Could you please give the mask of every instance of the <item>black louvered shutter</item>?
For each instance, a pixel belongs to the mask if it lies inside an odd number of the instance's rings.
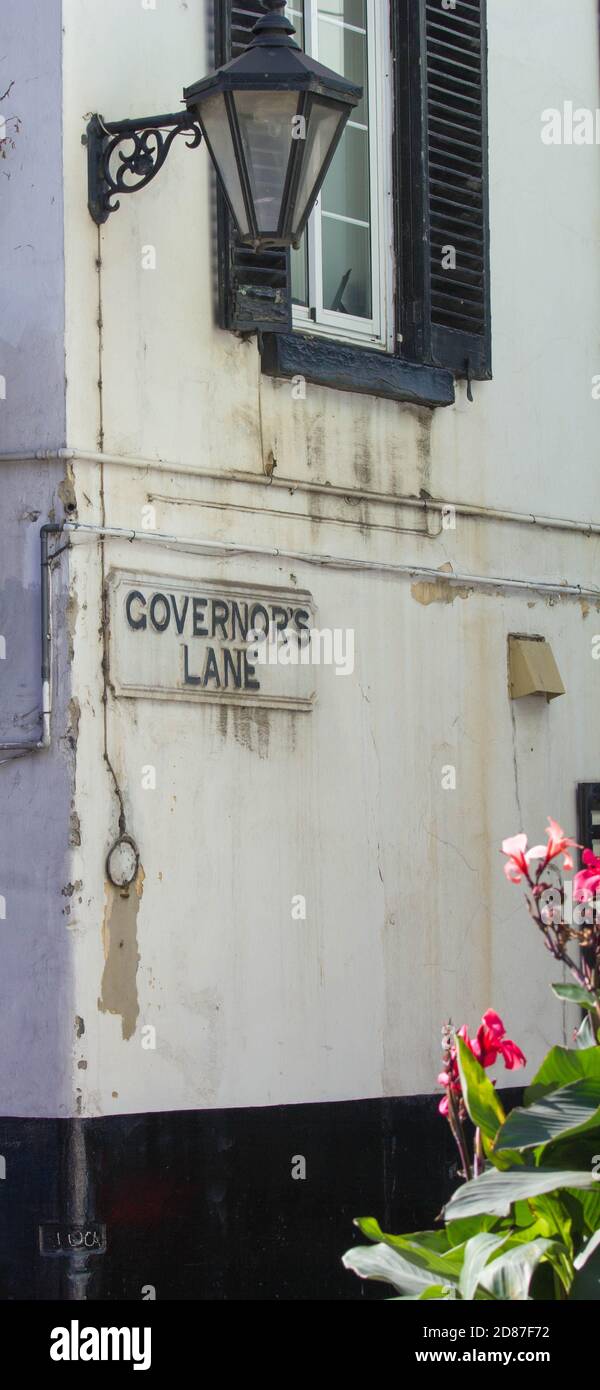
[[[487,128],[487,73],[486,0],[456,0],[455,8],[445,8],[440,0],[397,0],[395,35],[397,78],[397,123],[399,146],[399,221],[403,285],[401,322],[406,353],[420,360],[452,369],[456,374],[480,379],[491,377]]]
[[[265,251],[257,253],[239,244],[223,193],[218,189],[218,242],[219,316],[222,327],[241,332],[290,332],[292,325],[291,283],[289,253],[283,251]],[[218,67],[243,52],[257,19],[264,16],[264,10],[258,0],[215,0],[215,62]]]

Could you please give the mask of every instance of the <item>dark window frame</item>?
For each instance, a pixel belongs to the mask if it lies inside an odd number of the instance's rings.
[[[284,252],[257,257],[235,244],[224,198],[219,193],[219,308],[221,325],[243,333],[257,333],[263,373],[288,380],[300,375],[314,384],[431,407],[453,404],[456,378],[491,379],[491,319],[489,257],[489,194],[487,112],[487,29],[486,0],[460,0],[458,50],[454,50],[455,34],[443,31],[454,11],[443,11],[438,0],[389,0],[394,81],[393,173],[396,259],[394,352],[346,343],[293,325],[289,259]],[[432,236],[435,232],[436,204],[448,207],[449,227],[455,222],[457,240],[473,231],[478,269],[467,271],[464,298],[460,278],[439,293],[432,313]],[[259,0],[216,0],[216,60],[223,63],[232,51],[232,11],[234,43],[240,18],[247,26],[250,12],[260,12]],[[443,116],[454,117],[458,105],[457,121],[465,121],[467,144],[458,149],[443,138]],[[436,166],[437,200],[430,179],[429,156],[431,150],[443,167]],[[449,322],[458,318],[459,329],[433,320],[446,301]],[[470,334],[465,326],[479,312],[484,331]],[[466,177],[479,157],[480,180]],[[442,141],[438,115],[427,116],[435,107],[442,112]]]
[[[596,828],[598,832],[594,837],[592,821],[592,810],[600,810],[600,782],[597,783],[578,783],[577,790],[578,837],[583,849],[593,849],[593,839],[600,840],[600,826]]]

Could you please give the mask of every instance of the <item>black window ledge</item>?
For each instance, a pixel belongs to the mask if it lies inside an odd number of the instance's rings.
[[[451,372],[442,368],[411,363],[392,355],[301,334],[264,333],[260,340],[263,373],[273,377],[289,379],[300,376],[310,382],[335,389],[382,397],[411,404],[431,407],[452,405],[455,400],[454,380]]]

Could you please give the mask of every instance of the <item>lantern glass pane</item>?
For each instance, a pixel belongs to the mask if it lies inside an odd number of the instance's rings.
[[[198,111],[215,165],[225,188],[241,234],[248,235],[250,230],[242,192],[241,183],[224,95],[220,93],[202,98],[198,104]]]
[[[294,119],[298,110],[298,94],[291,92],[259,92],[235,93],[235,102],[241,138],[259,233],[278,232],[282,203],[294,135]]]
[[[302,172],[298,189],[294,219],[294,229],[300,227],[317,184],[321,182],[320,177],[345,115],[338,107],[332,107],[317,99],[313,102],[307,122],[306,135]]]

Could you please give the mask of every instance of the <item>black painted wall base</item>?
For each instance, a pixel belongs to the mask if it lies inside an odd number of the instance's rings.
[[[401,1232],[432,1226],[443,1202],[456,1185],[456,1157],[448,1127],[438,1114],[439,1096],[254,1109],[161,1113],[82,1120],[0,1119],[0,1150],[7,1172],[0,1184],[0,1299],[102,1299],[219,1300],[334,1300],[389,1297],[386,1286],[364,1284],[342,1269],[341,1255],[359,1237],[351,1221],[357,1215],[376,1215],[384,1229]]]

